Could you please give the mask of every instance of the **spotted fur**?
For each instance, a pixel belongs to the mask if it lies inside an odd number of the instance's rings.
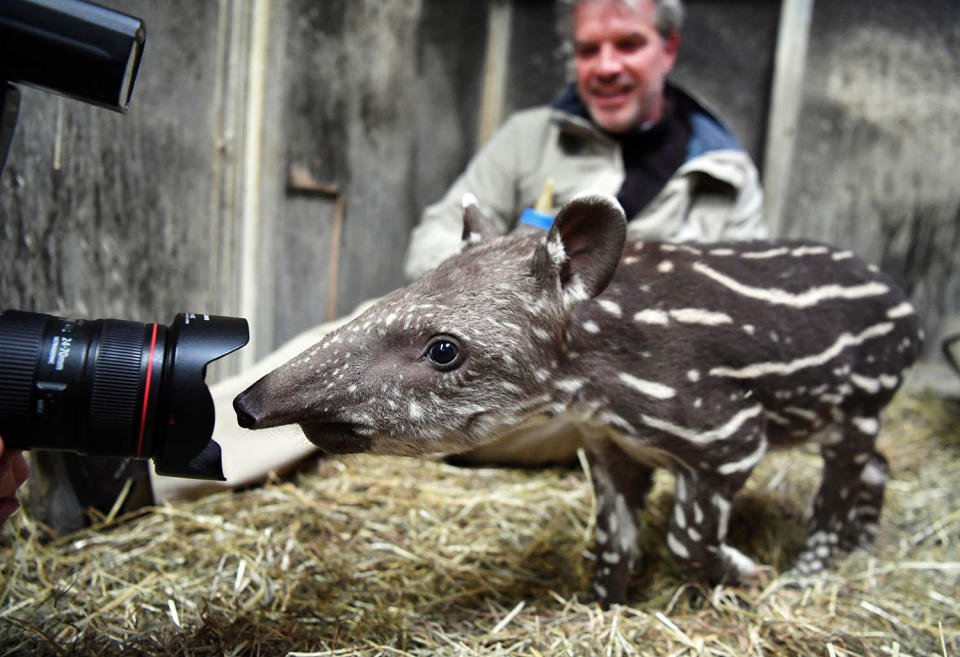
[[[702,570],[710,581],[738,582],[757,573],[753,561],[725,542],[734,497],[768,449],[813,438],[821,443],[825,471],[796,571],[808,575],[826,568],[839,552],[874,537],[889,469],[875,446],[881,414],[919,350],[921,335],[917,316],[894,282],[849,252],[807,242],[760,242],[696,245],[625,242],[623,212],[611,198],[589,195],[564,206],[548,234],[492,238],[474,204],[465,210],[465,250],[416,282],[385,297],[366,312],[247,390],[235,402],[241,423],[256,428],[298,422],[309,439],[327,451],[396,454],[451,453],[474,447],[516,428],[576,423],[587,450],[597,499],[595,596],[605,605],[624,600],[627,578],[639,559],[639,520],[655,467],[667,467],[675,473],[676,492],[666,540],[671,553]],[[449,356],[453,344],[456,361],[436,363],[432,355]]]

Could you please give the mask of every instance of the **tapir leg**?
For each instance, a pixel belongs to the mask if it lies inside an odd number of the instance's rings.
[[[603,608],[624,601],[629,577],[640,555],[639,535],[640,531],[640,516],[644,507],[646,497],[652,485],[652,468],[638,463],[609,440],[590,441],[588,448],[590,466],[596,498],[597,512],[595,536],[596,569],[593,592]]]
[[[740,477],[719,477],[712,473],[685,473],[677,473],[675,499],[667,536],[667,546],[675,556],[702,570],[709,581],[735,584],[755,576],[757,568],[752,560],[725,542],[734,495],[744,483],[749,472]]]
[[[702,570],[709,581],[735,584],[755,576],[757,569],[750,559],[725,542],[734,497],[744,484],[755,466],[766,452],[767,444],[765,423],[760,417],[756,421],[745,424],[737,434],[728,438],[716,449],[720,459],[697,469],[684,468],[677,471],[674,504],[667,535],[667,546],[675,556]]]
[[[804,547],[793,568],[794,572],[801,575],[809,575],[825,570],[838,553],[875,539],[886,482],[890,476],[886,458],[874,448],[879,428],[878,412],[847,414],[838,430],[832,434],[835,438],[823,445],[824,472],[822,482],[814,501],[813,511]]]

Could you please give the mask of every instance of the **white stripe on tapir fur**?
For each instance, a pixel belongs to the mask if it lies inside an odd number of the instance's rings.
[[[676,390],[663,384],[638,378],[628,373],[622,372],[617,375],[623,383],[634,390],[646,395],[659,399],[668,399],[675,396]]]
[[[855,299],[886,294],[889,290],[888,286],[876,281],[853,286],[843,286],[832,284],[812,288],[799,294],[776,288],[761,288],[749,286],[719,272],[702,262],[695,262],[692,266],[694,270],[707,276],[734,291],[745,296],[776,304],[800,308],[805,308],[816,305],[827,300],[838,299]]]
[[[648,415],[640,416],[643,423],[651,427],[681,438],[692,443],[702,445],[725,440],[738,431],[745,422],[759,415],[764,407],[758,404],[739,411],[723,425],[718,428],[702,431],[682,426]]]
[[[756,378],[771,374],[788,375],[805,368],[815,367],[823,364],[835,357],[847,347],[860,345],[866,340],[885,335],[893,330],[894,323],[885,322],[866,329],[856,336],[846,333],[841,334],[837,341],[827,349],[820,353],[787,362],[763,362],[750,365],[740,368],[717,367],[710,370],[710,375],[737,378]]]

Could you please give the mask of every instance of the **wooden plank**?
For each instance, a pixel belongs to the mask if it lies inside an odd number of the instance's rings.
[[[782,236],[784,232],[784,216],[797,130],[797,123],[803,97],[802,90],[814,0],[782,0],[774,74],[772,99],[764,159],[763,176],[766,216],[773,236]]]
[[[478,139],[478,146],[483,144],[492,136],[503,120],[506,92],[506,83],[513,8],[509,1],[499,0],[491,3],[489,9],[487,43],[484,70],[484,81]]]

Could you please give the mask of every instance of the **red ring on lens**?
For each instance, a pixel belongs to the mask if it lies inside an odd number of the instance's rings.
[[[141,420],[136,458],[141,460],[144,434],[147,416],[149,395],[150,391],[155,350],[157,338],[158,326],[155,322],[153,325],[145,388],[142,409]]]

